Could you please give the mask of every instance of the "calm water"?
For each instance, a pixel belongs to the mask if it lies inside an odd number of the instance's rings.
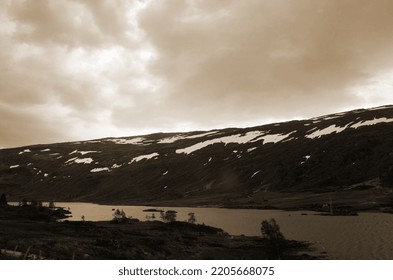
[[[256,236],[260,235],[260,225],[262,220],[266,219],[275,218],[285,236],[290,239],[312,241],[319,252],[326,251],[331,259],[393,259],[393,238],[391,234],[393,229],[393,215],[381,213],[361,213],[357,216],[320,216],[313,212],[304,212],[269,210],[232,209],[210,208],[162,207],[101,205],[86,203],[57,203],[56,206],[70,208],[73,216],[70,220],[80,220],[83,214],[86,220],[96,221],[113,219],[113,209],[123,209],[127,215],[144,221],[147,216],[153,213],[142,211],[149,208],[178,211],[177,220],[182,221],[187,220],[189,212],[195,213],[197,222],[221,228],[233,235],[243,235]],[[154,213],[158,219],[159,213]]]

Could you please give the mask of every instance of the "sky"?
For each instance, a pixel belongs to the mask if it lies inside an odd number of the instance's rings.
[[[114,136],[140,135],[157,132],[191,131],[230,127],[246,127],[281,121],[306,118],[353,109],[393,104],[393,1],[389,0],[244,0],[134,0],[1,0],[0,6],[0,148],[26,145],[83,140]]]

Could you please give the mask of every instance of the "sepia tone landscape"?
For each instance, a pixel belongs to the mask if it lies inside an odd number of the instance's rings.
[[[0,7],[0,259],[356,259],[393,259],[393,104],[393,31],[393,1],[323,0],[278,1],[268,0],[191,0],[187,1],[117,0],[3,0]]]
[[[35,255],[47,258],[148,258],[217,258],[251,259],[268,258],[327,258],[327,253],[307,242],[286,240],[275,220],[264,220],[265,226],[273,228],[274,236],[279,235],[280,251],[272,253],[271,248],[275,242],[261,227],[261,238],[231,235],[222,230],[198,222],[193,211],[186,221],[176,221],[176,210],[144,209],[153,216],[146,215],[142,221],[119,210],[111,209],[112,221],[84,221],[91,215],[88,209],[79,217],[59,223],[55,221],[73,215],[69,211],[54,204],[45,207],[41,201],[97,203],[111,205],[150,205],[154,207],[204,207],[217,208],[313,211],[310,215],[351,216],[358,220],[358,211],[393,213],[392,168],[393,164],[392,145],[393,106],[384,106],[334,114],[301,121],[294,121],[241,129],[232,128],[211,131],[162,134],[27,146],[1,150],[0,189],[10,200],[19,203],[9,207],[4,202],[1,211],[4,254],[10,253],[8,247],[35,248]],[[317,251],[310,255],[304,252]],[[221,219],[231,219],[228,215]],[[259,222],[263,222],[262,214]]]

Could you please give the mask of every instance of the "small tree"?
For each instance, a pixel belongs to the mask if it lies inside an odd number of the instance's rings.
[[[280,228],[275,219],[270,219],[269,221],[267,220],[263,220],[261,224],[261,230],[262,236],[268,240],[267,246],[273,257],[280,259],[282,258],[282,251],[283,243],[285,240],[284,235],[281,233]]]
[[[165,222],[175,222],[177,217],[177,212],[172,210],[167,210],[169,211],[164,212],[166,213],[162,212],[160,213],[161,219]]]
[[[117,210],[113,213],[113,217],[112,222],[117,223],[122,223],[126,221],[127,219],[126,214],[123,210],[115,209]]]
[[[188,214],[189,219],[188,217],[188,223],[195,224],[196,222],[195,213],[191,212],[189,213]]]
[[[269,221],[267,220],[263,220],[261,226],[261,230],[262,236],[270,240],[280,240],[284,239],[284,235],[281,233],[280,228],[275,219],[270,219]]]
[[[49,208],[55,208],[55,203],[52,201],[50,201],[49,204]]]

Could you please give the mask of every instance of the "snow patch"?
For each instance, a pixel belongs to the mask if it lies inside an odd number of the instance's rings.
[[[119,164],[121,165],[114,163],[116,164],[113,164],[111,168],[114,169],[121,167],[123,164]]]
[[[150,153],[152,154],[138,156],[138,157],[133,158],[129,163],[130,164],[134,162],[137,162],[144,159],[151,159],[159,156],[159,154],[157,153]]]
[[[168,171],[164,172],[162,175],[164,176],[168,174],[170,172]]]
[[[270,134],[259,137],[251,142],[255,142],[263,140],[263,144],[272,143],[277,143],[285,139],[290,135],[297,131],[294,131],[287,134]]]
[[[363,126],[367,126],[374,125],[380,123],[388,123],[393,122],[393,119],[388,119],[385,117],[383,118],[375,118],[372,120],[362,121],[358,123],[351,125],[351,129],[352,128],[358,129],[356,128]]]
[[[213,131],[211,132],[210,132],[199,134],[188,136],[184,138],[190,139],[193,139],[202,137],[214,134],[218,133],[216,132],[218,131]]]
[[[32,151],[30,149],[26,149],[24,150],[20,152],[19,151],[19,155],[23,154],[24,153],[28,153]]]
[[[48,148],[46,149],[41,150],[41,152],[49,152],[51,150]]]
[[[255,175],[256,175],[262,171],[258,171],[254,172],[251,176],[252,179]]]
[[[302,158],[306,159],[299,164],[304,164],[311,156],[312,155],[307,155]]]
[[[162,144],[173,143],[179,140],[188,139],[193,139],[202,137],[210,135],[215,134],[218,132],[216,131],[211,131],[213,132],[209,132],[193,135],[188,136],[180,135],[175,136],[162,139],[157,142],[157,143]]]
[[[257,147],[253,147],[248,149],[247,148],[247,152],[250,152],[256,149],[257,149]]]
[[[164,144],[173,143],[179,140],[183,139],[185,138],[180,135],[176,136],[165,138],[162,139],[157,142],[159,144]]]
[[[142,142],[146,139],[142,137],[136,137],[138,138],[127,139],[117,138],[107,139],[106,141],[114,142],[116,144],[127,144],[142,145],[146,145],[146,144]]]
[[[330,126],[320,130],[317,130],[314,132],[305,136],[306,137],[312,139],[316,138],[320,138],[321,136],[330,134],[335,133],[339,133],[346,129],[347,127],[348,126],[342,127],[341,127],[334,125],[330,125]]]
[[[82,158],[80,159],[76,157],[74,158],[72,158],[66,161],[65,163],[69,163],[70,164],[74,163],[83,164],[89,164],[93,162],[94,160],[91,158]]]
[[[251,131],[243,135],[239,134],[232,135],[208,140],[201,142],[185,148],[175,150],[178,154],[182,153],[189,154],[193,152],[206,147],[210,145],[218,143],[222,143],[226,145],[230,143],[244,144],[262,135],[266,134],[266,132],[260,131]]]
[[[89,171],[92,173],[100,172],[105,171],[110,172],[110,169],[108,167],[105,167],[101,168],[95,168]]]
[[[76,153],[81,153],[79,154],[84,155],[90,153],[101,153],[98,151],[81,151],[75,150],[70,153],[68,154],[70,155]]]
[[[21,165],[11,165],[10,168],[11,169],[19,167]]]

